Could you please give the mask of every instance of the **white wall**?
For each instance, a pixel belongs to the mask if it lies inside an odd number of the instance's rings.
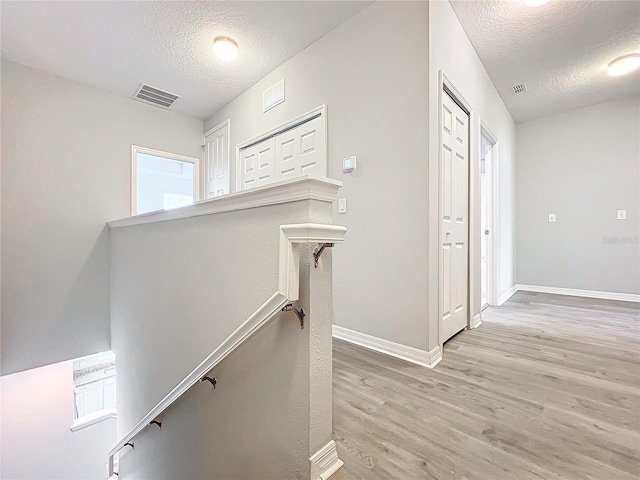
[[[2,328],[2,373],[7,374],[109,349],[109,249],[105,221],[130,215],[130,169],[132,144],[193,156],[199,156],[203,130],[202,121],[156,108],[13,63],[2,61]]]
[[[517,128],[518,176],[518,284],[635,294],[640,294],[640,250],[638,236],[640,232],[640,98],[635,97],[574,110],[570,112],[519,124]],[[616,220],[617,209],[627,209],[627,220]],[[548,223],[548,213],[557,214],[557,223]]]
[[[499,147],[498,164],[497,241],[498,245],[497,274],[497,291],[499,296],[515,284],[516,276],[515,253],[515,233],[516,203],[515,125],[449,3],[444,1],[429,2],[429,192],[429,213],[430,223],[429,238],[430,268],[429,272],[430,298],[437,296],[438,276],[437,266],[439,238],[438,228],[439,136],[439,94],[441,86],[438,79],[439,71],[443,72],[471,107],[470,134],[471,183],[470,188],[471,202],[475,207],[470,212],[470,230],[475,247],[471,249],[471,274],[475,281],[475,288],[471,293],[470,307],[473,315],[480,313],[480,271],[479,267],[480,239],[480,204],[479,173],[480,131],[482,122],[497,138]],[[429,304],[429,328],[430,348],[437,344],[438,315],[436,301]]]
[[[107,453],[116,441],[116,420],[112,418],[75,432],[69,431],[73,421],[73,360],[5,376],[0,379],[2,428],[1,433],[1,455],[0,477],[5,480],[105,480],[108,475],[106,465]]]
[[[277,126],[321,104],[327,104],[329,176],[345,182],[339,196],[348,198],[348,214],[338,215],[334,207],[334,221],[349,228],[348,240],[334,254],[334,318],[337,325],[421,349],[427,348],[427,312],[429,300],[427,292],[428,177],[427,125],[428,67],[427,3],[422,2],[377,2],[365,8],[278,68],[205,122],[207,129],[230,117],[232,154],[234,146]],[[262,91],[285,77],[286,102],[266,113],[262,112]],[[342,157],[358,155],[358,169],[352,174],[342,174]]]
[[[233,212],[112,229],[112,347],[118,359],[118,434],[123,436],[278,289],[280,224],[327,223],[331,221],[331,203],[306,200]],[[223,478],[236,479],[276,479],[309,478],[309,457],[331,440],[331,255],[325,256],[319,268],[309,267],[311,252],[306,245],[301,256],[301,296],[295,304],[307,313],[303,330],[293,312],[279,314],[265,329],[244,344],[210,374],[219,379],[215,391],[208,382],[197,384],[162,414],[162,430],[149,426],[134,439],[135,449],[120,460],[121,478],[146,480]]]

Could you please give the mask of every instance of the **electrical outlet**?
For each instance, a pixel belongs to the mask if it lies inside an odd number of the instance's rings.
[[[555,223],[556,221],[556,214],[550,214],[549,213],[548,218],[549,223]]]
[[[626,220],[627,218],[627,210],[625,209],[621,209],[623,210],[617,210],[617,219],[620,220]]]

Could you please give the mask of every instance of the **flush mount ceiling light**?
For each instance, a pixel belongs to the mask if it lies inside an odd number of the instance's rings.
[[[640,53],[634,53],[619,57],[610,62],[608,66],[608,74],[612,76],[618,76],[630,73],[640,67]]]
[[[551,0],[524,0],[526,5],[529,7],[533,7],[531,8],[537,7],[549,2]]]
[[[217,36],[214,40],[213,48],[214,52],[218,57],[224,61],[228,61],[232,60],[236,58],[238,54],[238,45],[232,38],[224,36]]]

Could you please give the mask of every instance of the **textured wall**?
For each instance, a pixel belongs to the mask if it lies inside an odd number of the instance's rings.
[[[165,111],[3,60],[2,65],[2,349],[2,373],[7,374],[109,349],[109,250],[105,221],[130,215],[130,185],[131,145],[135,144],[192,156],[200,156],[202,121]]]
[[[300,201],[286,204],[112,230],[112,343],[118,359],[118,432],[121,437],[267,299],[278,289],[279,224],[331,222],[331,203]],[[121,459],[121,479],[156,479],[247,478],[278,479],[309,478],[309,456],[331,439],[331,256],[323,257],[321,268],[309,270],[309,249],[305,247],[301,262],[301,295],[298,303],[308,313],[303,331],[293,313],[282,314],[213,371],[219,382],[216,391],[207,382],[195,385],[162,415],[162,430],[149,427],[134,439],[135,449]]]
[[[427,4],[422,2],[378,2],[365,8],[277,69],[205,122],[208,128],[230,117],[232,146],[265,132],[321,104],[327,104],[329,176],[345,183],[338,196],[348,198],[348,214],[334,216],[334,223],[344,225],[349,229],[349,242],[335,251],[334,316],[337,325],[417,348],[427,348],[427,255],[426,244],[429,225],[427,215],[427,99],[428,71]],[[262,114],[262,91],[285,77],[286,102]],[[358,156],[358,168],[353,174],[342,174],[342,158],[352,155]]]
[[[2,394],[0,403],[2,420],[0,477],[7,480],[103,480],[107,478],[107,454],[116,440],[116,420],[112,418],[75,432],[69,431],[73,421],[73,361],[67,361],[2,377],[0,381]]]
[[[640,231],[639,217],[640,193],[640,98],[634,97],[625,100],[588,107],[567,113],[519,124],[517,130],[518,176],[518,283],[532,285],[636,294],[640,294],[640,248],[638,238]],[[616,220],[617,209],[627,209],[627,220]],[[557,223],[548,223],[548,213],[557,214]]]
[[[437,225],[438,211],[437,189],[439,180],[438,172],[439,150],[438,126],[439,122],[438,100],[439,90],[438,76],[440,69],[470,105],[472,109],[470,121],[470,193],[472,205],[470,212],[470,225],[472,240],[470,272],[476,286],[470,293],[470,308],[473,315],[480,313],[480,222],[479,155],[481,122],[497,137],[499,148],[497,163],[498,175],[498,188],[497,223],[493,232],[498,236],[497,267],[497,292],[499,296],[515,284],[515,131],[514,123],[448,2],[429,2],[429,9],[429,120],[430,128],[429,132],[430,146],[429,152],[430,182],[429,216],[435,220],[431,223],[429,240],[430,264],[437,265],[438,249],[432,247],[439,244]],[[435,302],[430,305],[429,318],[436,321],[430,321],[430,347],[434,338],[437,343],[437,308]],[[438,283],[438,273],[436,268],[430,270],[430,291],[434,296]]]

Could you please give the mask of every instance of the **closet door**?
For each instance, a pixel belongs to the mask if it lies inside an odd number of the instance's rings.
[[[326,144],[322,117],[318,117],[303,124],[279,134],[275,138],[275,181],[311,174],[326,176],[326,161],[325,152]]]
[[[270,138],[255,145],[244,149],[240,151],[241,173],[241,189],[243,190],[271,183],[275,181],[275,167],[274,163],[275,151],[275,138]]]

